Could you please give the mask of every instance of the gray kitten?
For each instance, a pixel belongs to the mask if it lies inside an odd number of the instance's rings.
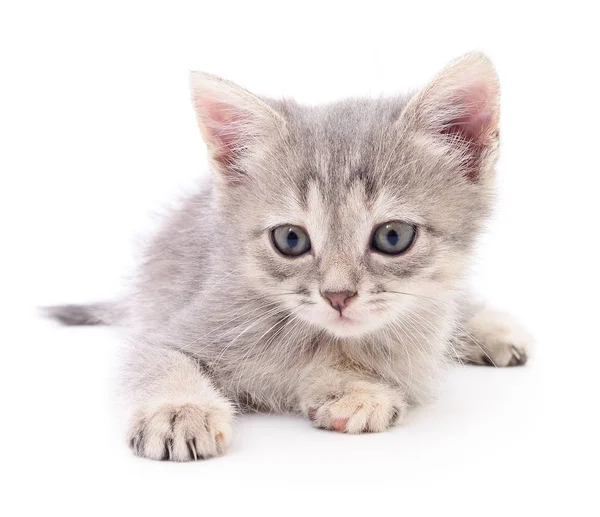
[[[455,359],[501,367],[525,363],[530,338],[506,316],[470,302],[465,287],[465,276],[473,248],[492,205],[494,170],[498,149],[499,87],[494,67],[483,54],[468,54],[450,65],[425,88],[416,94],[376,100],[351,99],[325,106],[310,107],[258,97],[227,81],[199,72],[190,76],[199,125],[210,152],[213,177],[175,211],[149,247],[131,297],[114,305],[50,307],[50,314],[67,324],[121,323],[132,332],[123,370],[123,392],[129,414],[128,441],[136,454],[153,459],[191,460],[222,454],[231,439],[231,426],[235,411],[254,410],[298,412],[306,416],[316,427],[351,433],[384,431],[402,420],[408,408],[428,398],[446,364]]]

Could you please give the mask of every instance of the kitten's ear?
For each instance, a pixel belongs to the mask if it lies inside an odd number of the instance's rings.
[[[208,147],[211,158],[216,167],[224,176],[226,180],[234,183],[244,179],[248,174],[244,166],[244,159],[255,151],[258,152],[263,140],[281,133],[285,126],[284,118],[259,98],[246,90],[230,82],[215,76],[200,72],[190,72],[190,82],[193,101],[201,133]]]
[[[499,105],[500,95],[498,76],[489,58],[482,53],[470,53],[455,61],[445,68],[429,85],[410,100],[400,121],[412,130],[423,131],[435,136],[438,141],[455,155],[461,157],[461,167],[469,179],[476,182],[495,155],[498,142]]]

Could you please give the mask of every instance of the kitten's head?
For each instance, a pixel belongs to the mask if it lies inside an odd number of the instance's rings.
[[[411,96],[375,100],[353,99],[326,106],[305,107],[289,101],[276,101],[260,98],[224,80],[201,73],[191,74],[193,97],[199,121],[216,172],[219,209],[222,214],[221,244],[238,264],[245,283],[271,303],[287,308],[293,316],[337,336],[361,336],[399,320],[418,304],[452,291],[462,276],[475,239],[490,209],[493,170],[498,143],[499,85],[492,63],[482,54],[470,54],[452,63],[423,90]]]

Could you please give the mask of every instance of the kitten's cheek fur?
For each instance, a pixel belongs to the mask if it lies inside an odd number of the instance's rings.
[[[128,434],[128,442],[134,453],[139,456],[157,460],[191,461],[222,455],[231,441],[233,412],[229,404],[215,405],[203,405],[194,403],[174,404],[165,403],[157,406],[141,408],[136,411],[131,419]]]

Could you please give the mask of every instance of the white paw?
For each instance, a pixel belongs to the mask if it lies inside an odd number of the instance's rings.
[[[222,454],[230,441],[232,433],[231,425],[233,416],[231,408],[225,404],[218,406],[204,406],[193,403],[167,404],[137,410],[133,418],[128,433],[129,444],[136,455],[157,460],[188,461],[208,458]]]
[[[486,309],[482,309],[474,315],[468,323],[468,329],[471,336],[472,346],[467,357],[472,362],[479,364],[486,364],[499,367],[524,365],[530,356],[533,343],[533,339],[510,315],[500,312]]]
[[[343,390],[324,393],[320,396],[303,404],[305,413],[316,427],[354,434],[366,432],[380,432],[394,425],[404,417],[407,409],[407,405],[403,397],[395,390],[386,386],[364,381],[355,381],[345,386]]]

